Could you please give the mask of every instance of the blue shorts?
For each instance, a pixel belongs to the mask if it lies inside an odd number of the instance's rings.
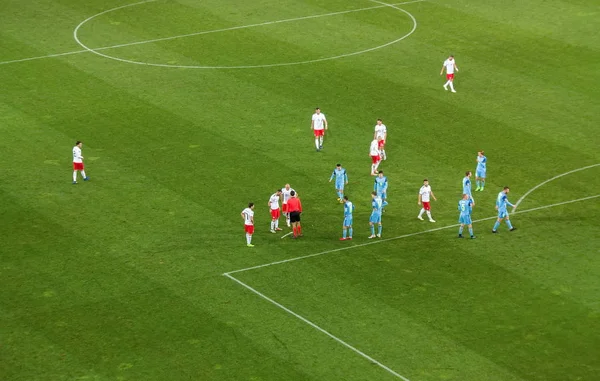
[[[344,182],[336,182],[335,184],[335,188],[338,189],[339,189],[343,190],[344,188]]]
[[[381,223],[381,214],[379,213],[372,213],[370,217],[370,223],[377,224]]]
[[[509,216],[508,211],[506,210],[499,210],[498,213],[498,218],[500,219],[507,218],[508,220]]]
[[[476,170],[476,177],[482,178],[486,178],[486,170]]]
[[[460,215],[459,218],[458,222],[461,224],[470,225],[472,224],[471,216],[469,215]]]
[[[383,201],[386,197],[386,192],[383,192],[377,191],[377,196],[381,198]]]
[[[351,226],[353,221],[353,217],[352,216],[348,216],[344,218],[343,226]]]

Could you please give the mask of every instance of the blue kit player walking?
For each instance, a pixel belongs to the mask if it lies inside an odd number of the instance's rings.
[[[470,199],[468,194],[463,194],[463,198],[458,202],[459,218],[460,227],[459,229],[458,238],[463,238],[463,234],[462,236],[464,226],[467,225],[468,229],[471,239],[475,239],[476,238],[473,233],[471,216],[472,208],[472,202]]]
[[[487,159],[485,155],[483,150],[478,152],[478,156],[476,160],[478,164],[476,168],[476,183],[477,187],[475,191],[483,191],[485,186],[486,171],[486,167]]]
[[[329,181],[330,182],[335,179],[335,187],[337,192],[338,198],[337,200],[344,204],[344,185],[348,183],[348,178],[346,170],[338,163],[333,171]]]
[[[352,227],[354,206],[352,202],[348,200],[348,196],[343,196],[344,207],[344,211],[343,234],[341,240],[352,240],[353,231]]]
[[[472,184],[470,179],[472,175],[472,171],[466,171],[464,179],[463,177],[462,183],[463,189],[462,194],[466,194],[468,195],[470,200],[471,200],[472,206],[475,206],[475,202],[472,195]]]
[[[498,217],[492,231],[493,233],[497,233],[497,229],[502,221],[504,219],[511,232],[517,229],[511,225],[507,208],[507,206],[513,206],[513,213],[517,207],[509,202],[507,196],[510,190],[508,186],[505,186],[502,191],[498,194],[495,208],[498,212]]]
[[[374,185],[374,190],[379,198],[381,198],[382,202],[382,208],[388,205],[387,198],[387,190],[388,186],[387,177],[385,176],[384,175],[382,170],[380,170],[375,178]]]
[[[378,196],[377,192],[373,191],[371,195],[372,195],[372,212],[370,218],[370,227],[371,235],[367,238],[371,239],[376,237],[381,238],[382,230],[382,225],[381,221],[383,205],[383,202],[380,196]],[[378,231],[377,235],[375,235],[375,224],[378,224]]]

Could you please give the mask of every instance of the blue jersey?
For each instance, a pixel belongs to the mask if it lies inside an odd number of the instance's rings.
[[[351,217],[355,207],[351,201],[346,201],[344,204],[344,216],[347,217]]]
[[[372,215],[381,215],[383,206],[383,202],[381,198],[377,196],[372,201],[372,209],[373,207]]]
[[[472,212],[472,203],[469,199],[465,200],[463,199],[458,202],[458,209],[460,213],[461,216],[470,216]]]
[[[514,205],[508,201],[507,194],[502,191],[497,195],[496,206],[498,207],[498,211],[501,212],[506,212],[507,210],[507,206],[511,206],[514,207]]]
[[[481,171],[485,172],[486,170],[486,166],[487,158],[484,156],[478,156],[477,159],[477,166],[476,171]]]
[[[348,181],[348,177],[345,169],[343,168],[338,169],[337,166],[333,171],[330,180],[333,180],[335,177],[335,183],[338,184],[342,184]]]
[[[471,183],[470,178],[467,176],[466,175],[463,179],[462,183],[463,187],[463,194],[465,194],[469,195],[471,200],[472,200]]]
[[[381,195],[386,193],[388,185],[387,178],[386,176],[381,177],[377,176],[376,178],[375,176],[374,187],[374,191],[377,192],[378,196],[382,196]]]

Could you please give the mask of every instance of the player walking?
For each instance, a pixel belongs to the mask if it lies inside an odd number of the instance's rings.
[[[473,233],[471,216],[472,210],[472,202],[467,194],[463,194],[463,198],[458,202],[458,209],[460,213],[458,222],[460,223],[458,238],[463,238],[463,234],[462,236],[464,226],[467,225],[468,229],[471,239],[475,239],[474,233]]]
[[[477,187],[475,191],[483,191],[485,186],[486,170],[487,159],[485,155],[483,150],[478,152],[478,156],[476,160],[478,164],[476,168],[476,183]]]
[[[382,210],[387,204],[388,206],[387,197],[387,190],[388,186],[387,177],[385,176],[384,175],[382,170],[380,170],[375,178],[374,185],[374,190],[379,198],[381,198],[382,202]]]
[[[344,207],[344,213],[343,232],[341,240],[352,240],[353,231],[352,227],[354,206],[352,202],[348,200],[348,196],[344,195],[343,197]]]
[[[507,209],[507,205],[513,207],[513,213],[516,209],[516,206],[509,202],[507,196],[510,190],[508,186],[505,186],[502,191],[498,194],[495,208],[498,212],[498,217],[496,222],[493,228],[492,233],[497,233],[497,229],[502,221],[504,219],[511,232],[517,229],[511,225]]]
[[[445,90],[448,90],[448,86],[450,86],[451,92],[456,93],[453,85],[454,75],[454,71],[459,71],[455,61],[453,55],[451,55],[443,62],[443,66],[439,75],[443,75],[444,69],[446,70],[446,76],[447,82],[443,86]]]
[[[290,227],[291,226],[290,217],[289,213],[287,209],[287,203],[290,197],[291,197],[291,192],[295,189],[291,188],[290,184],[285,184],[284,188],[281,189],[282,194],[283,198],[282,205],[282,212],[286,218],[286,222],[288,227]]]
[[[387,140],[387,127],[383,124],[382,119],[377,119],[374,135],[374,140],[378,140],[379,155],[380,153],[381,160],[386,160],[387,158],[385,150],[385,144]]]
[[[465,176],[462,181],[463,191],[462,189],[462,194],[468,194],[472,203],[472,206],[475,206],[475,202],[472,195],[472,184],[470,179],[472,175],[472,171],[465,171]]]
[[[268,204],[270,208],[271,218],[272,218],[271,223],[271,227],[270,232],[275,233],[282,230],[278,227],[280,214],[279,203],[280,198],[282,194],[282,190],[277,190],[270,198]]]
[[[297,238],[298,236],[302,236],[302,230],[300,222],[300,215],[302,212],[302,206],[300,201],[295,191],[290,191],[290,197],[287,203],[288,207],[288,211],[290,215],[290,219],[292,227],[293,233],[293,238]]]
[[[422,208],[417,218],[423,221],[422,215],[426,212],[430,222],[436,222],[432,218],[430,210],[431,210],[430,205],[430,197],[433,197],[434,200],[437,201],[437,199],[432,191],[431,187],[429,184],[428,179],[423,179],[423,185],[420,189],[418,197],[418,205],[422,204]]]
[[[373,176],[377,176],[377,169],[381,161],[381,159],[379,149],[379,144],[377,139],[373,139],[370,145],[370,155],[372,162],[371,171],[371,175]]]
[[[254,203],[250,202],[247,207],[240,213],[244,221],[246,237],[247,247],[255,247],[251,244],[252,238],[254,231]]]
[[[372,197],[372,212],[370,218],[370,227],[371,235],[367,238],[371,239],[377,237],[381,238],[382,230],[382,222],[381,222],[383,203],[382,198],[378,196],[377,192],[374,191],[371,193]],[[379,225],[378,226],[378,232],[375,236],[375,224]]]
[[[72,150],[73,156],[73,184],[77,184],[77,171],[80,171],[82,177],[84,181],[88,181],[90,179],[86,175],[84,168],[82,152],[81,147],[82,149],[82,142],[78,140]]]
[[[344,194],[344,185],[348,183],[348,178],[346,170],[338,163],[333,171],[329,181],[330,182],[335,178],[335,187],[337,192],[338,198],[337,200],[344,204],[343,198]]]
[[[312,115],[311,128],[314,132],[315,140],[316,151],[319,152],[323,147],[324,131],[328,129],[328,123],[324,114],[322,114],[320,108],[317,107],[314,114]]]

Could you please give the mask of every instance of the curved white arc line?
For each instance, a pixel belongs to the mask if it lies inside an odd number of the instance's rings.
[[[532,188],[528,191],[515,203],[515,207],[518,207],[523,200],[530,194],[537,189],[546,184],[557,179],[570,174],[588,169],[595,167],[600,166],[600,163],[596,163],[598,164],[595,164],[583,167],[563,173],[555,176],[549,179],[548,179]]]
[[[304,61],[258,65],[222,66],[182,65],[176,65],[152,63],[130,60],[112,56],[99,52],[98,49],[93,49],[81,42],[78,36],[79,29],[85,24],[91,20],[101,15],[124,8],[156,1],[158,0],[147,0],[141,2],[130,4],[107,10],[92,16],[83,21],[74,29],[73,34],[74,40],[83,48],[87,51],[105,58],[125,63],[155,67],[176,68],[203,69],[242,69],[263,68],[289,66],[327,61],[343,58],[366,53],[383,48],[403,40],[413,34],[418,25],[417,21],[413,15],[407,11],[394,5],[382,3],[382,7],[390,7],[398,10],[409,16],[413,23],[412,29],[405,35],[397,39],[381,45],[359,51],[336,56]],[[183,35],[179,37],[185,37],[190,35]],[[171,37],[169,39],[179,38],[177,37]],[[277,22],[268,22],[272,24]],[[262,24],[256,24],[257,27]],[[131,43],[135,45],[140,43]],[[120,45],[125,47],[125,44]]]

